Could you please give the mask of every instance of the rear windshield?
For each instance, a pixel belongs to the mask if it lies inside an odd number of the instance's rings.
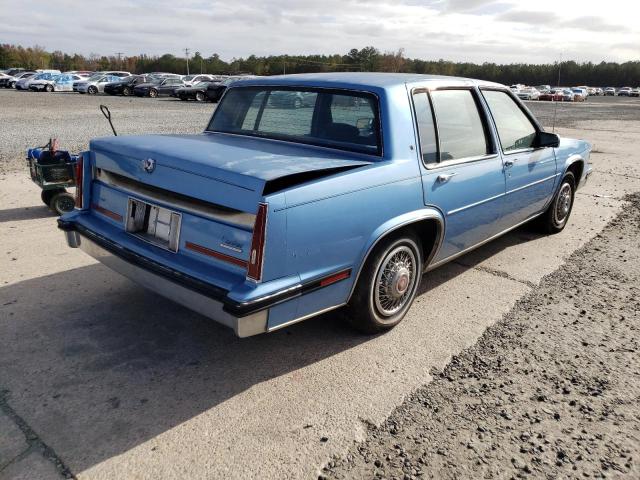
[[[382,155],[377,97],[368,93],[339,90],[311,89],[294,89],[279,87],[237,87],[228,89],[214,114],[206,131],[255,136],[311,144],[377,155]]]

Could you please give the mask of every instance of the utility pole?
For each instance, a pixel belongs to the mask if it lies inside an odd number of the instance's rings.
[[[189,56],[190,50],[189,48],[185,48],[184,51],[185,51],[186,61],[187,71],[187,75],[189,75]]]
[[[116,52],[117,57],[118,55],[118,60],[119,68],[122,69],[122,59],[121,59],[124,52]]]

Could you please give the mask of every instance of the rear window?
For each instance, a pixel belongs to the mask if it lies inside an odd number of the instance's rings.
[[[291,141],[378,155],[382,153],[377,99],[373,94],[340,90],[275,88],[269,87],[236,87],[228,90],[215,112],[207,130],[214,132],[229,133]]]

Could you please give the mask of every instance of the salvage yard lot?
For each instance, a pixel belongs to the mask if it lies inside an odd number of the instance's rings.
[[[110,106],[116,130],[121,134],[156,132],[196,133],[202,131],[213,110],[213,105],[162,100],[83,96],[71,94],[34,94],[0,90],[0,375],[0,478],[19,472],[42,472],[42,479],[73,474],[79,478],[312,478],[331,457],[344,455],[356,440],[363,440],[370,425],[379,425],[410,394],[431,380],[432,369],[440,370],[460,351],[473,345],[486,329],[508,315],[518,300],[535,290],[544,276],[558,269],[571,254],[595,236],[622,210],[624,194],[640,191],[640,170],[635,139],[640,133],[640,100],[597,97],[583,104],[527,103],[547,127],[555,116],[559,133],[592,141],[594,173],[587,186],[578,193],[570,223],[562,234],[544,238],[529,228],[522,228],[425,276],[419,296],[404,322],[386,335],[363,337],[345,326],[339,313],[332,313],[271,334],[240,340],[230,331],[138,287],[75,250],[69,250],[55,225],[55,217],[41,204],[37,187],[28,180],[23,158],[24,149],[58,136],[63,148],[84,149],[90,137],[110,135],[109,126],[98,110],[100,102]]]

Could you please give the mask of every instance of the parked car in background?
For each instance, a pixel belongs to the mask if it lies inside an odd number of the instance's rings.
[[[578,188],[582,187],[591,172],[589,142],[561,138],[544,130],[508,87],[484,81],[412,74],[334,73],[269,77],[240,81],[229,86],[203,134],[123,136],[95,139],[81,156],[77,208],[57,221],[70,247],[81,249],[118,272],[233,329],[239,337],[269,332],[342,306],[353,325],[366,334],[390,330],[402,321],[417,295],[423,274],[537,217],[545,233],[559,233],[567,225]],[[312,108],[282,109],[270,104],[269,97],[282,91],[315,95]]]
[[[168,96],[172,94],[175,89],[184,85],[180,77],[170,76],[172,77],[156,78],[152,79],[152,81],[147,83],[142,83],[135,86],[133,90],[134,95],[138,96],[155,98],[161,96]]]
[[[616,89],[613,87],[607,87],[606,89],[605,87],[604,94],[606,96],[615,96],[616,94]]]
[[[99,93],[104,92],[104,87],[109,83],[118,81],[120,77],[112,75],[97,74],[99,75],[94,75],[88,79],[73,83],[73,91],[83,94],[87,93],[93,95]]]
[[[317,96],[316,94],[300,91],[280,91],[278,92],[273,92],[268,98],[269,105],[275,108],[292,108],[296,109],[306,107],[310,107],[314,106]],[[356,97],[353,97],[354,102],[352,106],[357,107]]]
[[[638,88],[633,89],[630,94],[631,97],[640,97],[640,87],[636,87]]]
[[[74,82],[83,80],[85,78],[79,74],[64,73],[57,77],[53,83],[53,91],[60,92],[72,92]],[[48,91],[52,90],[46,89]]]
[[[548,91],[547,91],[540,94],[539,99],[541,101],[563,101],[564,95],[562,91],[562,89],[553,89]]]
[[[629,97],[631,96],[632,88],[630,87],[622,87],[617,91],[618,96],[625,96]]]
[[[603,96],[604,94],[604,89],[600,87],[596,87],[595,90],[595,95],[598,96]]]
[[[539,85],[535,87],[539,92],[544,93],[542,92],[547,92],[551,90],[551,86],[549,85]]]
[[[540,91],[533,87],[526,87],[522,89],[520,89],[517,93],[517,95],[520,99],[525,100],[539,100],[540,95]]]
[[[133,76],[124,77],[114,82],[105,84],[104,93],[111,95],[119,95],[128,96],[133,95],[133,90],[135,86],[143,83],[147,83],[153,80],[154,77],[150,75],[131,75]]]
[[[569,88],[562,88],[558,90],[560,90],[563,96],[563,97],[562,101],[567,102],[571,102],[575,101],[575,93]]]
[[[0,86],[7,88],[15,88],[16,83],[21,79],[31,77],[37,74],[33,71],[23,71],[16,74],[12,76],[8,76],[7,78],[0,78]]]
[[[54,83],[62,74],[52,75],[49,79],[41,79],[32,81],[29,85],[29,90],[36,91],[47,91],[52,92]]]
[[[588,96],[588,92],[586,88],[579,87],[575,87],[570,90],[573,92],[574,96],[573,100],[577,102],[583,102],[587,100]]]
[[[208,86],[213,82],[210,81],[204,81],[192,86],[186,86],[180,87],[175,89],[172,95],[179,99],[184,101],[191,100],[195,100],[201,102],[205,101],[207,98],[206,94]]]
[[[189,75],[182,77],[183,82],[184,86],[190,87],[197,84],[201,82],[209,81],[213,81],[213,76],[204,74],[197,75]]]
[[[26,72],[27,70],[23,68],[10,68],[2,72],[9,76],[15,76],[20,73]]]
[[[40,80],[49,80],[56,75],[60,74],[60,71],[56,71],[55,73],[49,72],[37,73],[32,76],[24,76],[17,81],[15,85],[16,90],[29,90],[29,87],[32,82]]]

